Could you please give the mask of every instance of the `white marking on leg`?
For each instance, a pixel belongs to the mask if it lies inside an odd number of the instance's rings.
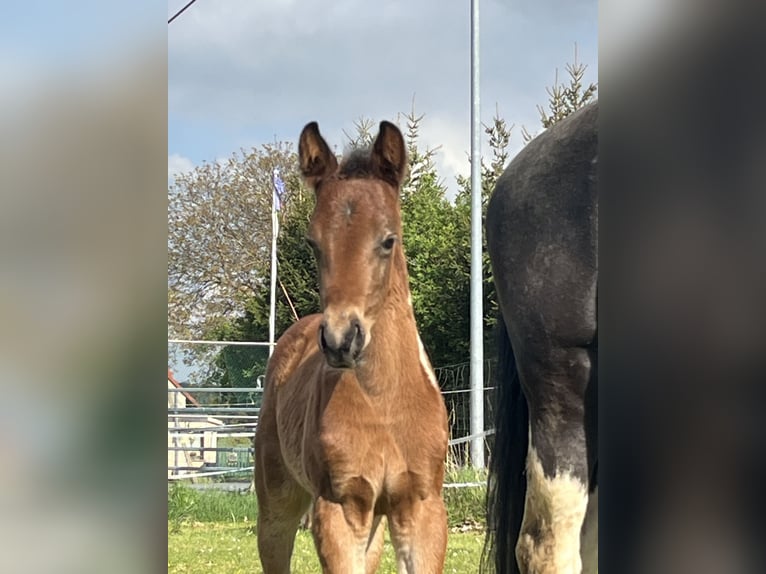
[[[419,352],[419,356],[420,362],[431,384],[438,388],[439,388],[437,380],[434,372],[432,368],[426,352],[419,334],[418,334],[417,338],[418,342]]]
[[[557,470],[555,476],[551,478],[545,476],[541,462],[535,448],[530,444],[527,459],[527,490],[522,528],[516,548],[516,556],[522,571],[537,574],[582,574],[582,563],[580,555],[580,535],[588,501],[587,487],[568,470]]]
[[[355,574],[365,574],[366,570],[366,558],[367,540],[363,539],[358,541],[354,546],[353,553],[353,557],[352,572]]]
[[[586,514],[581,533],[581,555],[583,566],[583,574],[597,574],[598,568],[598,486],[593,493],[589,494]]]
[[[415,572],[414,560],[411,549],[408,544],[396,551],[397,561],[397,572],[400,574],[414,574]]]

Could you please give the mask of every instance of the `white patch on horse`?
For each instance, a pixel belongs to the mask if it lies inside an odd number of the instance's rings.
[[[581,533],[581,557],[583,565],[583,574],[597,574],[598,570],[598,486],[589,496],[586,514]]]
[[[426,352],[419,334],[418,334],[417,338],[418,342],[419,352],[419,356],[420,362],[431,384],[438,388],[439,388],[437,380],[434,372],[432,368]]]
[[[527,490],[523,522],[516,548],[516,556],[522,572],[540,574],[582,574],[582,563],[580,553],[580,534],[588,503],[587,486],[568,471],[557,471],[554,477],[546,477],[540,460],[535,448],[530,444],[527,459]]]
[[[415,563],[412,549],[408,543],[396,551],[397,563],[397,572],[403,574],[415,574]]]
[[[366,571],[366,556],[367,540],[360,540],[353,546],[353,562],[351,572],[355,574],[364,574]]]

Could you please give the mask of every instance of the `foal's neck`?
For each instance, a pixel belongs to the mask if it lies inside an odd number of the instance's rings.
[[[357,370],[357,377],[360,383],[370,394],[397,393],[401,384],[409,384],[408,375],[420,372],[419,337],[413,309],[406,266],[396,270],[388,295],[372,330],[372,338],[366,351],[367,359]]]

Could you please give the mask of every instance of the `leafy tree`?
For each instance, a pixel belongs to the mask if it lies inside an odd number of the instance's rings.
[[[569,85],[559,84],[558,77],[558,68],[555,72],[554,84],[546,89],[549,97],[547,112],[541,105],[537,106],[543,128],[548,128],[595,99],[597,90],[597,83],[592,83],[584,87],[582,82],[588,66],[577,61],[577,47],[575,43],[574,52],[574,63],[566,63],[566,70],[569,77]],[[521,132],[524,144],[532,140],[535,136],[529,133],[523,126]]]
[[[290,193],[300,186],[294,152],[289,144],[279,143],[233,155],[224,162],[206,163],[187,174],[180,175],[168,191],[168,334],[179,337],[201,336],[221,323],[241,315],[248,300],[258,292],[269,277],[271,234],[272,175],[274,168],[279,168]]]
[[[344,129],[343,132],[347,139],[349,146],[353,149],[367,147],[371,145],[373,141],[374,133],[376,126],[375,122],[370,118],[362,117],[355,121],[354,124],[356,131],[355,133],[350,135]]]
[[[276,331],[279,336],[296,318],[319,311],[316,266],[305,236],[315,196],[302,185],[297,169],[297,157],[289,144],[277,143],[232,156],[226,162],[207,164],[180,178],[169,190],[169,269],[168,292],[169,335],[233,340],[267,341],[269,320],[272,172],[278,166],[287,187],[279,217]],[[407,254],[414,309],[424,344],[435,366],[465,362],[468,356],[470,325],[470,178],[458,177],[459,190],[454,203],[449,201],[433,160],[438,149],[422,149],[418,142],[422,116],[413,110],[397,119],[404,127],[411,168],[401,194],[405,250]],[[241,387],[252,386],[265,369],[267,348],[230,347],[193,351],[214,358],[200,378],[208,385]],[[586,67],[577,61],[576,46],[574,64],[566,64],[570,84],[549,87],[548,112],[539,106],[542,128],[547,128],[595,98],[596,84],[582,86]],[[496,112],[491,124],[484,127],[491,154],[488,164],[482,157],[482,202],[484,211],[496,182],[508,163],[508,149],[513,128]],[[492,332],[498,308],[485,244],[483,254],[485,356],[492,359],[495,349]],[[364,117],[355,123],[356,133],[347,137],[350,147],[370,145],[376,124]],[[532,136],[522,127],[522,138],[526,143]]]
[[[297,170],[297,160],[290,144],[277,143],[234,155],[228,160],[198,167],[191,173],[179,176],[169,189],[168,286],[168,336],[245,341],[266,341],[268,337],[268,321],[270,274],[271,219],[274,169],[278,167],[286,187],[278,217],[285,222],[293,211],[307,210],[302,204],[314,196],[304,189]],[[193,383],[209,386],[233,387],[254,386],[259,375],[263,373],[268,354],[267,347],[224,347],[194,346],[183,350],[186,362],[200,366],[191,377]],[[246,402],[245,398],[226,394],[203,394],[209,402]]]
[[[319,298],[314,257],[305,240],[308,223],[314,204],[313,193],[304,190],[299,194],[295,194],[285,208],[277,242],[277,258],[278,280],[276,294],[276,321],[275,330],[278,338],[296,319],[319,311]],[[269,336],[270,282],[266,280],[246,303],[243,315],[216,326],[209,334],[222,340],[267,341]],[[214,377],[222,386],[248,386],[242,384],[264,373],[268,354],[267,347],[260,347],[255,350],[251,347],[226,347],[218,366],[229,368],[235,356],[240,359],[236,373],[219,374]],[[243,349],[250,349],[249,354],[253,364],[240,360],[247,354]]]
[[[403,244],[407,257],[414,311],[423,343],[434,365],[450,364],[464,360],[467,350],[467,339],[462,335],[469,305],[462,276],[463,257],[459,251],[463,241],[457,212],[446,196],[446,188],[438,177],[434,162],[435,149],[421,150],[418,144],[420,124],[424,116],[417,116],[414,111],[404,117],[407,123],[406,136],[410,166],[408,178],[402,189]]]
[[[486,213],[487,204],[498,179],[505,169],[508,159],[508,149],[513,127],[508,125],[497,110],[490,125],[485,125],[484,129],[492,156],[492,161],[488,165],[482,157],[481,166],[482,198],[482,222]],[[483,293],[484,355],[486,359],[493,359],[495,354],[494,331],[498,309],[490,262],[486,246],[486,238],[482,234],[482,275]],[[463,265],[466,297],[470,297],[470,239],[471,217],[471,181],[469,177],[457,176],[459,190],[455,201],[461,224],[463,241],[460,251],[466,257]],[[470,327],[468,320],[464,337],[469,337]]]
[[[568,85],[558,84],[558,72],[553,86],[546,88],[549,95],[548,112],[539,105],[538,109],[543,128],[549,127],[595,99],[597,85],[593,83],[583,87],[583,78],[588,67],[577,61],[577,48],[575,44],[574,63],[565,65],[570,80]],[[482,157],[481,168],[482,192],[482,217],[486,216],[486,207],[498,179],[506,168],[509,158],[508,149],[514,125],[508,126],[497,109],[491,124],[483,127],[491,153],[491,160],[488,165]],[[495,350],[493,328],[499,311],[485,238],[482,239],[483,296],[485,345],[485,358],[494,358]],[[471,182],[469,177],[457,176],[459,191],[456,198],[456,207],[460,215],[460,236],[464,238],[464,243],[457,251],[465,255],[466,261],[462,267],[465,271],[465,281],[470,283],[470,224]],[[521,134],[524,143],[528,143],[534,137],[522,125]],[[466,327],[464,337],[468,336],[469,331]],[[466,287],[466,298],[469,291]]]
[[[283,199],[280,215],[281,221],[277,243],[277,258],[278,280],[276,294],[276,335],[280,335],[298,318],[319,311],[319,302],[314,255],[305,240],[308,223],[314,204],[314,195],[298,181],[289,186],[285,181],[289,195]],[[219,351],[205,377],[204,386],[236,387],[254,387],[265,372],[268,355],[268,347],[228,346]],[[244,304],[244,310],[240,316],[214,325],[206,334],[211,338],[236,341],[267,341],[269,336],[270,290],[270,281],[266,280],[259,285],[256,291]],[[243,397],[233,396],[231,401],[243,402]],[[267,278],[270,271],[269,266],[264,272]],[[224,395],[222,401],[228,400]]]

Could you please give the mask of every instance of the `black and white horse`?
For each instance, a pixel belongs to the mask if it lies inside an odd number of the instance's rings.
[[[514,158],[497,183],[486,214],[487,242],[501,315],[498,321],[499,341],[495,445],[490,464],[488,503],[488,534],[483,565],[500,573],[543,574],[589,574],[597,572],[598,548],[597,479],[597,182],[598,102],[583,107],[536,137]]]

